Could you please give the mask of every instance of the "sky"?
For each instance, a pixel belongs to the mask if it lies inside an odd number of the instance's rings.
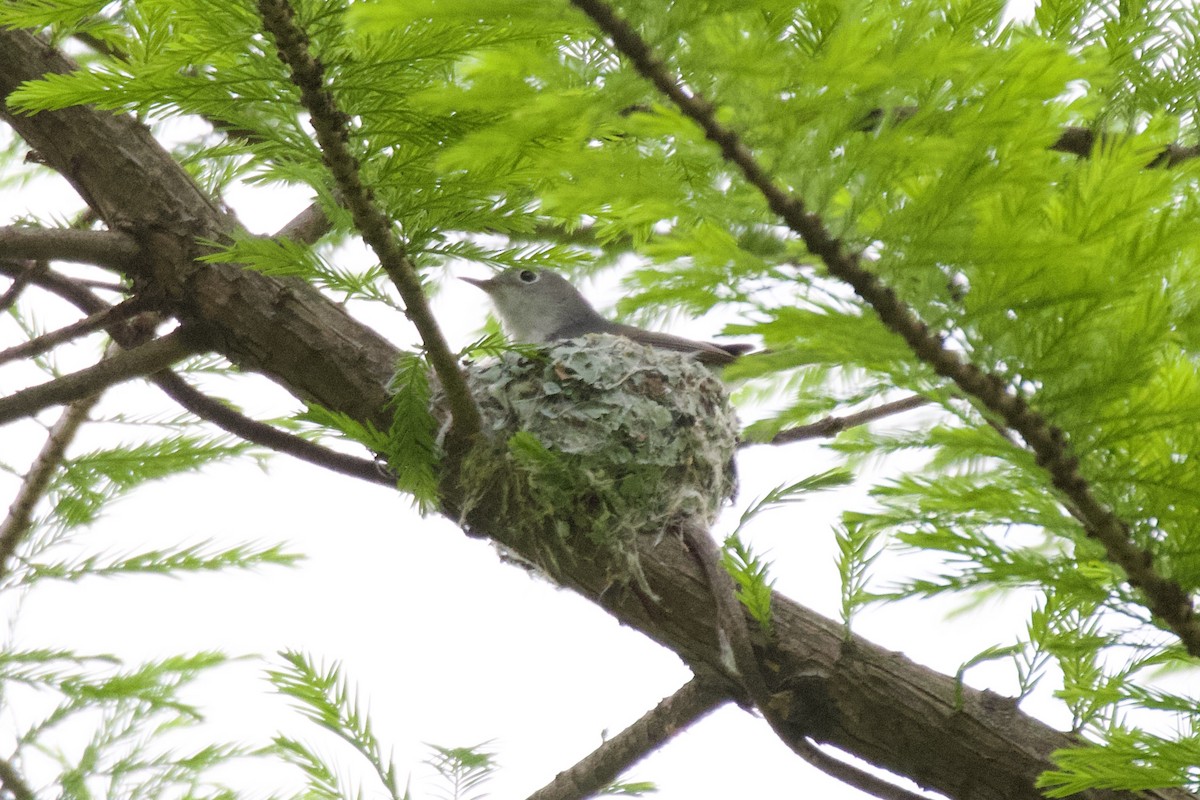
[[[247,460],[147,485],[116,503],[73,546],[86,553],[122,553],[208,541],[218,545],[279,542],[307,557],[298,567],[171,579],[147,576],[40,585],[16,602],[0,603],[9,620],[8,640],[20,647],[61,647],[116,654],[129,661],[210,649],[260,656],[235,662],[189,694],[206,709],[206,729],[216,737],[260,745],[280,730],[315,744],[360,785],[366,797],[383,796],[349,751],[300,718],[266,683],[265,670],[279,665],[278,650],[303,650],[320,663],[339,663],[417,798],[438,796],[439,785],[426,765],[430,743],[453,747],[484,743],[497,756],[499,771],[488,785],[490,797],[521,797],[541,786],[687,681],[691,674],[674,654],[619,623],[590,602],[500,561],[494,550],[440,517],[421,518],[395,493],[277,455],[265,468]],[[776,740],[764,722],[735,707],[724,707],[634,768],[624,779],[654,781],[663,800],[748,796],[818,796],[838,800],[864,796],[812,769]],[[783,594],[835,619],[839,601],[833,529],[841,510],[867,508],[866,485],[913,464],[894,461],[870,465],[857,485],[761,516],[743,534],[754,550],[774,563],[770,574]],[[1007,644],[1022,625],[1026,607],[1016,598],[953,616],[953,603],[924,601],[870,609],[856,621],[855,632],[947,674],[988,646]],[[718,537],[732,529],[744,507],[771,489],[837,465],[819,441],[781,447],[754,447],[738,453],[741,494],[714,531]],[[455,349],[476,338],[488,312],[484,294],[460,281],[447,281],[432,305]],[[225,198],[253,232],[273,233],[308,202],[304,192],[245,187]],[[80,203],[60,180],[49,179],[19,190],[0,182],[0,225],[24,214],[61,217]],[[251,375],[213,383],[259,418],[295,411],[297,403],[269,381]],[[172,404],[153,387],[140,383],[111,390],[96,412],[158,413]],[[3,461],[23,468],[41,443],[41,431],[29,423],[0,427]],[[993,663],[968,672],[968,684],[1012,694],[1011,669]],[[235,777],[263,795],[293,784],[294,773],[249,770]],[[372,311],[363,317],[401,348],[415,342],[397,314]],[[674,321],[670,332],[701,338],[719,334],[722,319]],[[618,297],[615,275],[583,289],[606,312]],[[1053,704],[1037,696],[1022,707],[1061,727],[1068,722]],[[94,425],[80,447],[119,440],[127,431]],[[0,321],[0,349],[21,339],[11,320]],[[0,473],[0,502],[7,506],[18,481]],[[42,321],[48,328],[67,320],[60,309],[46,304]],[[7,391],[28,376],[0,369],[0,390]],[[10,707],[0,729],[14,718],[29,723],[33,712]],[[346,248],[338,263],[364,263],[360,248]],[[67,355],[81,365],[96,354],[94,344]],[[484,277],[483,266],[460,265],[453,274]],[[926,412],[913,412],[886,424],[906,426]],[[745,408],[744,422],[770,408]],[[885,558],[881,580],[897,562]],[[40,765],[27,765],[34,785]]]

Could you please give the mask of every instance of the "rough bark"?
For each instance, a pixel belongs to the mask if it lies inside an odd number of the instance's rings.
[[[2,115],[47,165],[60,172],[112,230],[128,233],[141,245],[141,257],[129,260],[128,272],[137,291],[157,300],[162,308],[184,320],[202,324],[218,343],[218,349],[243,368],[264,373],[295,395],[360,419],[382,422],[386,381],[396,357],[396,349],[371,330],[355,322],[346,311],[301,281],[273,279],[229,264],[200,264],[193,259],[204,252],[197,238],[219,240],[237,231],[238,223],[203,193],[155,141],[147,128],[131,117],[78,107],[26,116],[11,112],[6,102]],[[59,52],[27,31],[0,30],[0,97],[5,97],[23,82],[51,72],[66,73],[74,66]]]
[[[202,194],[142,126],[129,118],[81,108],[19,117],[6,109],[2,115],[51,167],[61,172],[113,230],[129,233],[141,244],[141,257],[132,261],[128,272],[140,292],[153,295],[162,309],[205,329],[215,348],[241,367],[264,373],[297,395],[361,420],[384,424],[385,387],[398,351],[307,284],[271,278],[227,264],[196,264],[196,237],[218,238],[236,230],[236,222]],[[795,724],[795,734],[831,744],[955,798],[1010,800],[1042,797],[1033,784],[1054,749],[1072,746],[1073,739],[1020,712],[1008,699],[966,688],[957,706],[955,681],[857,637],[846,638],[840,625],[777,595],[775,605],[778,639],[760,653],[770,670],[775,711]],[[554,578],[608,609],[614,616],[678,653],[702,675],[723,672],[711,594],[698,564],[679,540],[670,536],[642,543],[642,564],[657,601],[610,586],[608,577],[585,556],[563,560]],[[47,71],[69,71],[70,62],[26,31],[0,31],[0,96]],[[493,539],[520,552],[523,543],[510,540],[495,502],[484,497],[461,522],[469,533]],[[457,519],[462,498],[446,497],[446,512]],[[1185,792],[1165,791],[1141,795],[1166,798],[1190,798]],[[1124,793],[1090,792],[1088,798],[1133,797]]]

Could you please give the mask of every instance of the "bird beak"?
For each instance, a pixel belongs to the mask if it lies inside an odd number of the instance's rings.
[[[493,279],[477,279],[466,277],[460,277],[459,279],[475,286],[487,292],[493,287]]]

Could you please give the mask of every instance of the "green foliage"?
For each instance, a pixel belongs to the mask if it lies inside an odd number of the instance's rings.
[[[215,550],[210,541],[189,546],[145,551],[129,556],[103,556],[93,554],[71,559],[46,562],[30,559],[23,565],[22,583],[28,585],[47,579],[75,582],[88,577],[113,577],[126,574],[150,574],[176,577],[179,573],[220,571],[231,569],[251,569],[267,564],[290,566],[302,560],[304,556],[287,552],[282,545],[258,546],[242,544]]]
[[[599,792],[600,796],[626,796],[639,797],[654,793],[658,791],[655,783],[644,781],[638,782],[619,782],[612,784]]]
[[[399,361],[390,386],[391,398],[392,424],[386,433],[343,414],[309,403],[305,412],[295,417],[295,421],[315,425],[319,432],[332,430],[383,457],[400,490],[411,495],[418,510],[424,515],[436,510],[438,501],[437,465],[441,450],[437,442],[438,422],[431,413],[430,367],[421,354],[405,354]]]
[[[496,772],[495,754],[483,750],[487,742],[468,747],[456,747],[452,748],[435,745],[429,745],[435,752],[428,762],[438,773],[447,785],[447,791],[444,796],[449,800],[479,800],[487,795],[474,793]]]
[[[437,466],[440,450],[437,442],[438,424],[431,412],[430,366],[422,356],[408,355],[401,358],[390,388],[392,394],[391,405],[393,416],[385,455],[401,490],[411,493],[419,510],[424,514],[434,510],[438,502]]]
[[[372,769],[388,797],[398,800],[407,797],[407,792],[401,792],[396,766],[384,755],[380,744],[372,729],[368,715],[360,708],[354,693],[342,676],[340,667],[336,663],[327,668],[317,665],[305,654],[295,651],[285,651],[280,654],[286,663],[285,669],[269,671],[269,678],[279,692],[292,699],[296,708],[307,718],[346,742]],[[306,773],[310,790],[320,797],[342,798],[335,774],[310,748],[294,739],[280,735],[275,741],[278,752]]]
[[[253,451],[253,445],[225,435],[210,436],[176,435],[142,444],[99,449],[70,458],[56,475],[47,493],[53,506],[52,515],[64,527],[80,526],[92,522],[108,502],[147,482],[157,480],[183,472],[200,470],[206,465],[230,459]]]
[[[739,598],[767,635],[772,635],[771,602],[774,581],[768,577],[770,563],[757,556],[739,535],[747,524],[767,511],[803,501],[809,493],[847,486],[854,478],[848,470],[834,469],[808,477],[787,485],[777,486],[747,506],[734,532],[725,539],[721,563],[734,579],[738,589]]]
[[[725,539],[721,559],[722,566],[733,577],[737,590],[738,598],[758,623],[763,633],[769,636],[773,635],[773,626],[771,614],[771,604],[774,582],[768,575],[770,563],[757,556],[745,543],[740,540],[735,532]]]
[[[851,633],[854,616],[868,604],[877,598],[868,591],[871,576],[870,569],[872,565],[881,554],[878,532],[862,522],[861,515],[846,513],[840,526],[835,529],[835,538],[838,550],[836,562],[841,586],[841,617],[847,637]]]
[[[1079,750],[1061,750],[1054,755],[1059,769],[1046,771],[1039,779],[1038,784],[1049,797],[1067,797],[1082,791],[1097,788],[1107,788],[1137,791],[1175,785],[1189,786],[1200,780],[1200,736],[1193,732],[1169,740],[1137,729],[1115,724],[1105,730],[1101,746]],[[1137,764],[1137,771],[1130,770],[1131,764]]]
[[[7,700],[31,698],[34,689],[46,710],[24,720],[16,740],[16,753],[39,753],[52,758],[59,771],[53,783],[65,798],[110,797],[140,799],[180,796],[180,792],[213,797],[231,796],[231,791],[211,773],[232,762],[260,757],[255,750],[234,744],[190,745],[178,736],[198,726],[202,719],[198,710],[181,698],[182,690],[227,662],[226,656],[213,652],[171,657],[124,669],[115,658],[107,655],[85,655],[65,650],[6,650],[0,654],[0,690]]]
[[[386,452],[388,443],[387,436],[368,423],[364,424],[344,414],[327,409],[314,403],[309,403],[304,412],[295,416],[294,421],[313,425],[338,432],[347,439],[358,443],[375,452]]]
[[[769,510],[777,509],[806,500],[808,494],[848,486],[853,480],[853,474],[848,470],[837,468],[809,476],[787,485],[776,486],[755,501],[749,504],[741,516],[738,526],[739,530],[752,519]]]
[[[285,663],[281,669],[269,671],[269,678],[279,692],[290,699],[302,715],[345,743],[357,757],[368,765],[387,797],[397,800],[412,800],[408,788],[401,790],[396,765],[384,753],[367,713],[360,707],[357,690],[353,689],[336,663],[327,667],[317,664],[306,654],[294,650],[280,653]],[[477,791],[496,771],[495,755],[483,749],[487,743],[465,747],[429,746],[433,752],[427,762],[437,773],[444,787],[438,796],[453,800],[475,800],[484,796]],[[306,798],[341,800],[363,796],[363,789],[351,790],[347,779],[313,746],[291,736],[279,735],[274,740],[274,751],[302,772],[306,780]]]
[[[315,250],[287,238],[246,237],[239,238],[204,257],[202,261],[237,263],[268,275],[298,277],[340,296],[342,300],[354,299],[375,301],[390,305],[396,305],[386,290],[386,277],[380,267],[373,266],[360,274],[330,262]]]
[[[844,287],[830,280],[698,130],[652,90],[568,4],[526,1],[351,3],[304,0],[295,4],[338,102],[354,122],[350,136],[364,175],[425,278],[447,264],[554,266],[582,274],[634,252],[619,310],[635,318],[719,310],[729,333],[760,339],[770,352],[730,367],[746,398],[768,399],[774,412],[747,432],[752,439],[912,390],[934,400],[937,410],[903,418],[903,432],[861,429],[842,434],[833,446],[852,469],[894,455],[921,466],[877,482],[869,509],[846,515],[836,536],[845,625],[871,601],[955,595],[973,603],[1004,593],[1032,599],[1023,636],[963,660],[965,664],[1011,656],[1022,698],[1052,673],[1078,729],[1106,747],[1064,753],[1045,783],[1058,791],[1176,784],[1196,787],[1195,702],[1160,687],[1160,670],[1192,667],[1080,524],[1023,445],[1000,434],[970,400],[956,395]],[[618,5],[672,73],[710,100],[779,184],[788,188],[964,358],[995,375],[1068,435],[1085,479],[1155,555],[1155,567],[1194,597],[1200,590],[1200,375],[1200,282],[1195,161],[1148,170],[1165,143],[1195,141],[1200,98],[1200,14],[1195,5],[1157,0],[1115,3],[1047,0],[1016,21],[998,1],[831,0],[663,3],[629,0]],[[377,270],[341,268],[330,251],[350,230],[286,77],[248,1],[148,0],[124,3],[19,1],[0,4],[0,24],[46,27],[58,41],[78,32],[107,45],[108,53],[80,48],[84,69],[28,83],[9,99],[14,110],[33,111],[84,103],[138,114],[151,123],[193,115],[216,125],[177,147],[181,161],[216,196],[240,182],[308,187],[334,226],[320,248],[242,238],[214,256],[309,281],[344,299],[391,302]],[[235,443],[179,432],[159,442],[77,456],[52,488],[48,527],[56,531],[92,521],[108,501],[149,480],[246,453]],[[397,424],[384,433],[312,408],[307,417],[387,455],[401,485],[426,509],[436,502],[435,441],[425,366],[415,355],[400,364],[394,397]],[[147,562],[178,569],[276,558],[271,549],[218,556],[181,549],[151,553]],[[560,457],[520,434],[505,441],[502,456],[534,472],[561,473]],[[1068,125],[1111,132],[1085,159],[1050,149]],[[766,597],[760,563],[736,542],[729,556],[747,597]],[[30,567],[27,576],[143,569],[135,558]],[[331,777],[298,745],[289,751],[308,766],[313,796],[338,796]],[[877,592],[871,573],[885,555],[918,567]],[[789,479],[773,503],[810,488]],[[29,337],[41,328],[32,316],[20,321]],[[504,358],[493,341],[475,350]],[[55,358],[35,364],[53,375]]]

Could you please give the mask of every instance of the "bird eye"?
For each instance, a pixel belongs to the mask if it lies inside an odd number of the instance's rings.
[[[518,273],[518,277],[521,282],[527,284],[531,284],[535,282],[539,279],[539,275],[534,271],[526,269],[527,270],[522,270]]]

